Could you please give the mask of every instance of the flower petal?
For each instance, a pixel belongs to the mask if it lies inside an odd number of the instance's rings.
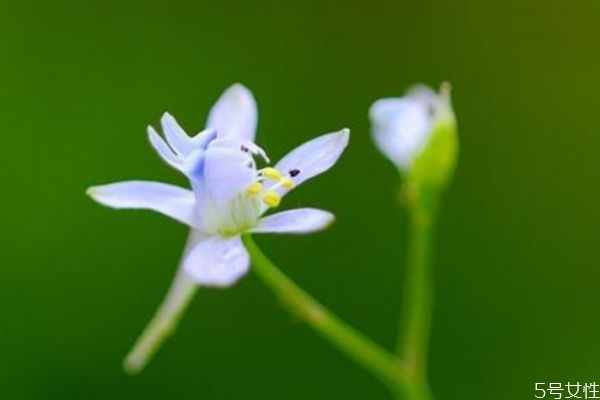
[[[309,233],[324,229],[333,222],[335,217],[332,213],[322,210],[310,208],[300,208],[281,212],[270,215],[261,219],[256,227],[251,231],[255,233],[281,233],[300,234]]]
[[[225,238],[214,236],[201,241],[187,256],[184,261],[183,266],[188,273],[201,285],[219,287],[226,287],[230,286],[234,283],[248,271],[249,265],[249,257],[247,252],[243,245],[239,236],[232,238]]]
[[[194,149],[205,149],[217,136],[217,131],[210,129],[205,129],[192,138],[191,141]]]
[[[211,146],[220,147],[227,147],[233,149],[237,151],[239,150],[261,158],[267,163],[271,162],[270,161],[265,151],[261,147],[250,141],[241,139],[226,137],[224,138],[219,136],[218,138],[211,142]]]
[[[370,116],[373,128],[373,138],[379,150],[401,170],[407,170],[414,158],[423,147],[427,141],[431,123],[429,99],[424,91],[415,92],[414,98],[389,98],[376,101],[370,108]]]
[[[182,162],[173,151],[155,130],[152,126],[148,126],[147,131],[149,140],[152,146],[157,152],[162,159],[168,164],[176,169],[181,170],[182,168]]]
[[[164,113],[161,119],[161,123],[163,131],[169,145],[178,155],[187,156],[193,149],[190,138],[177,122],[173,116],[168,113]]]
[[[438,100],[438,96],[436,92],[427,85],[418,83],[411,86],[407,92],[406,97],[417,101],[421,103],[426,105],[431,108],[434,108]]]
[[[283,174],[291,176],[293,181],[296,186],[313,177],[324,172],[333,166],[337,161],[348,144],[350,131],[346,128],[338,132],[331,133],[320,136],[301,145],[286,155],[276,164],[275,168]],[[286,192],[282,187],[277,190],[282,194]]]
[[[208,195],[216,202],[223,202],[227,201],[247,188],[256,178],[256,172],[254,166],[254,162],[251,155],[240,150],[227,147],[217,146],[211,146],[205,151],[204,168],[204,175],[205,183]]]
[[[223,93],[210,112],[207,123],[207,128],[216,130],[221,137],[230,137],[248,140],[253,142],[255,137],[257,124],[257,110],[255,101],[251,92],[244,86],[240,84],[234,84]]]
[[[99,186],[95,186],[88,189],[87,193],[96,201],[106,206],[117,209],[146,209],[158,212],[190,226],[194,226],[198,224],[194,217],[195,198],[193,192],[186,189],[163,183],[146,181],[128,181]]]

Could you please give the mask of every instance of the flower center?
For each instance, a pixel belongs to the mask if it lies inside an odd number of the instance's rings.
[[[258,222],[260,217],[266,209],[279,207],[283,193],[295,187],[294,178],[301,172],[297,169],[284,172],[269,166],[258,169],[254,157],[258,156],[268,163],[268,158],[263,150],[254,143],[247,141],[220,140],[213,142],[207,150],[211,158],[208,165],[210,169],[206,173],[206,165],[202,165],[202,172],[197,191],[200,196],[198,203],[198,209],[201,214],[202,224],[202,230],[209,234],[218,234],[224,236],[234,236],[253,228]],[[245,155],[240,158],[239,151]]]
[[[255,197],[259,197],[266,206],[270,208],[278,207],[281,201],[281,196],[276,189],[283,188],[288,190],[294,187],[293,177],[298,175],[299,171],[295,170],[290,171],[285,175],[273,167],[267,167],[259,170],[257,172],[256,180],[248,186],[246,190],[249,195]]]

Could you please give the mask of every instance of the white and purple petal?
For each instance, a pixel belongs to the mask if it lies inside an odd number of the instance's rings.
[[[87,192],[96,202],[115,209],[142,209],[155,211],[192,227],[199,227],[199,222],[196,217],[195,210],[195,198],[192,191],[175,186],[163,183],[147,181],[126,181],[116,183],[91,187]]]
[[[207,128],[216,130],[220,137],[226,137],[246,140],[254,142],[258,120],[256,103],[252,94],[246,87],[238,83],[233,85],[224,92],[210,111],[207,123]]]
[[[344,129],[338,132],[322,135],[303,144],[293,150],[285,156],[276,164],[275,168],[283,174],[291,177],[296,186],[311,178],[324,172],[331,168],[337,161],[348,144],[350,132],[349,129]],[[278,188],[279,194],[283,194],[287,191],[282,188]]]
[[[224,147],[232,149],[237,151],[241,151],[249,154],[253,156],[257,156],[263,159],[267,163],[271,162],[270,161],[265,151],[259,146],[253,142],[248,140],[240,139],[229,137],[223,137],[219,136],[210,143],[211,147]]]
[[[428,98],[424,92],[419,95],[415,94],[415,98],[408,97],[404,98],[390,98],[377,100],[371,107],[370,113],[373,129],[373,139],[379,150],[401,170],[406,170],[411,164],[414,158],[426,144],[431,125],[431,110]]]
[[[183,166],[182,161],[178,156],[173,150],[156,131],[152,126],[148,126],[147,131],[149,140],[152,146],[163,160],[168,164],[176,169],[181,170]]]
[[[225,238],[217,236],[213,236],[200,241],[189,253],[184,260],[183,267],[198,284],[205,286],[222,287],[226,287],[230,286],[247,273],[249,266],[249,256],[241,241],[240,237]]]
[[[218,203],[222,203],[232,199],[235,196],[243,192],[256,178],[256,170],[254,166],[254,161],[251,155],[238,149],[211,145],[205,152],[204,163],[204,180],[206,192],[211,199]]]
[[[161,123],[164,135],[169,145],[177,155],[184,157],[193,151],[193,146],[190,138],[177,122],[173,116],[168,113],[164,113],[161,119]]]
[[[217,131],[210,129],[205,129],[192,138],[191,141],[194,149],[206,149],[211,142],[217,137]]]
[[[252,233],[271,233],[294,234],[303,234],[315,232],[324,229],[332,223],[335,218],[332,213],[322,210],[311,208],[299,208],[272,214],[261,219],[256,227],[252,229]]]

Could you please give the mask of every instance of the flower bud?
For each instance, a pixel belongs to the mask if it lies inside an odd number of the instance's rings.
[[[378,100],[371,106],[370,111],[373,138],[380,151],[397,166],[400,172],[411,185],[438,191],[444,188],[449,182],[454,171],[458,152],[458,143],[455,118],[450,101],[450,84],[443,84],[439,94],[422,84],[409,90],[406,96],[398,98],[386,98]]]

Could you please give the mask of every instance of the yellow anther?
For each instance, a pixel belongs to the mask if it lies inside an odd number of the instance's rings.
[[[271,191],[269,191],[264,194],[262,198],[265,204],[270,207],[273,208],[278,207],[281,201],[281,196],[277,194],[278,193]]]
[[[281,173],[277,170],[271,167],[267,167],[261,170],[261,171],[265,177],[275,181],[278,181],[282,179]]]
[[[291,189],[295,186],[293,181],[291,179],[284,177],[283,177],[281,181],[281,186],[286,189]]]
[[[263,185],[259,182],[255,182],[248,186],[247,190],[248,194],[253,195],[257,195],[262,191],[263,187]]]

